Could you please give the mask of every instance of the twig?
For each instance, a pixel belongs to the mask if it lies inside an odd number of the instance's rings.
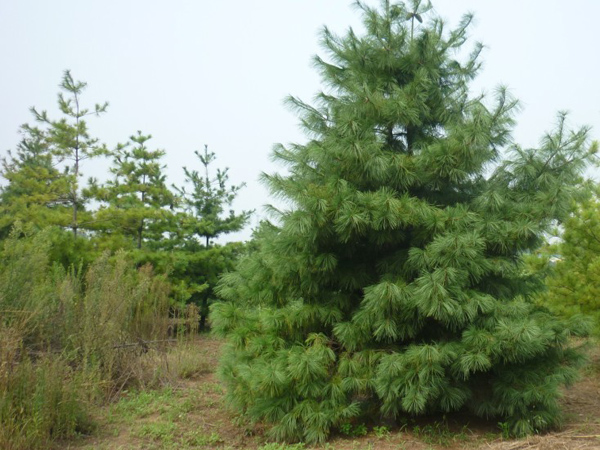
[[[148,341],[141,340],[138,342],[134,343],[130,343],[115,345],[111,348],[115,349],[138,346],[145,346],[149,344],[159,343],[164,342],[177,342],[177,339],[166,339],[162,340],[158,340]]]

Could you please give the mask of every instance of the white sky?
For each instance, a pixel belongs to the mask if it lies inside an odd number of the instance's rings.
[[[297,118],[281,104],[288,93],[310,102],[321,83],[311,64],[312,54],[324,54],[318,44],[318,33],[323,25],[341,34],[350,26],[360,29],[360,18],[348,0],[87,0],[0,0],[0,157],[17,144],[19,125],[33,120],[27,108],[45,109],[55,118],[58,87],[64,69],[70,69],[74,78],[89,83],[82,99],[85,105],[110,101],[107,115],[89,120],[91,131],[111,148],[139,130],[154,135],[149,147],[166,149],[169,180],[180,184],[183,165],[198,168],[192,152],[206,144],[218,155],[215,167],[229,167],[232,183],[247,182],[234,205],[236,209],[257,209],[252,227],[263,214],[261,206],[272,201],[258,179],[260,173],[283,170],[269,160],[273,143],[304,142]],[[597,139],[600,128],[600,68],[598,28],[600,0],[500,0],[433,0],[436,11],[453,27],[465,11],[475,12],[476,21],[470,35],[487,46],[483,54],[484,70],[474,84],[474,92],[491,92],[500,84],[507,85],[525,108],[518,118],[515,140],[523,146],[535,146],[544,132],[552,127],[558,110],[570,110],[572,124],[594,126],[592,136]],[[104,176],[109,163],[89,163],[83,169],[86,176]],[[245,239],[250,235],[250,228],[234,238]]]

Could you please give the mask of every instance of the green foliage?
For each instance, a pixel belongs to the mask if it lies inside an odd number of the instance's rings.
[[[499,429],[501,430],[501,434],[503,439],[509,439],[511,435],[511,428],[509,423],[507,422],[499,422],[498,425]]]
[[[90,187],[86,192],[102,203],[95,217],[96,227],[104,239],[111,242],[110,248],[134,248],[141,249],[143,244],[148,241],[155,244],[163,239],[162,235],[173,228],[173,210],[175,197],[166,185],[166,177],[163,172],[165,167],[159,163],[166,153],[161,150],[150,151],[145,144],[152,137],[139,132],[131,138],[134,147],[128,150],[128,145],[119,145],[113,154],[113,166],[110,170],[115,178],[100,186],[95,179],[90,180]]]
[[[415,425],[412,429],[413,434],[427,444],[434,444],[446,447],[450,446],[458,441],[465,441],[468,439],[467,432],[467,426],[464,426],[460,432],[453,432],[449,427],[445,419],[441,421],[434,421],[433,423],[424,425],[423,426]]]
[[[204,329],[209,305],[215,298],[214,287],[221,272],[232,269],[236,257],[243,249],[240,243],[219,245],[214,242],[221,235],[241,230],[248,222],[251,212],[247,211],[237,214],[232,210],[226,211],[243,185],[229,186],[227,169],[211,170],[216,156],[205,148],[203,153],[195,152],[201,166],[200,171],[184,167],[184,187],[175,187],[178,196],[168,187],[162,161],[166,151],[148,149],[148,141],[152,136],[139,133],[130,137],[130,141],[111,152],[89,135],[86,119],[90,115],[101,115],[107,110],[107,104],[95,105],[92,110],[81,107],[81,96],[87,84],[74,80],[68,70],[63,77],[57,102],[63,117],[54,120],[44,111],[32,110],[39,127],[24,125],[21,130],[23,137],[16,150],[3,159],[0,174],[7,182],[0,190],[0,239],[5,238],[18,221],[38,230],[54,225],[51,261],[61,263],[65,269],[72,265],[84,269],[104,251],[128,250],[138,266],[151,263],[162,273],[169,273],[173,283],[173,304],[195,303],[200,307],[200,327]],[[87,188],[81,189],[82,164],[87,159],[103,155],[112,155],[111,179],[103,183],[91,177]],[[96,210],[85,210],[90,200],[95,200]],[[60,231],[72,230],[71,236]]]
[[[228,186],[228,169],[217,169],[215,177],[211,177],[210,166],[215,160],[216,156],[214,152],[209,153],[206,145],[202,154],[198,151],[194,152],[202,164],[204,173],[202,175],[197,171],[184,167],[185,183],[192,188],[188,193],[185,185],[177,189],[182,198],[182,205],[186,214],[182,217],[181,224],[183,231],[183,235],[187,239],[194,239],[199,238],[205,241],[205,246],[209,247],[211,240],[223,234],[239,231],[245,226],[249,219],[252,211],[244,211],[238,215],[231,209],[226,217],[222,217],[226,207],[231,205],[238,192],[244,185]]]
[[[303,450],[305,447],[303,443],[290,444],[272,443],[268,443],[258,448],[260,449],[258,450]]]
[[[390,430],[385,426],[377,426],[373,427],[373,429],[374,434],[375,432],[376,437],[381,438],[388,437],[390,434]]]
[[[0,367],[0,447],[7,450],[36,449],[46,449],[53,440],[71,438],[80,433],[89,433],[92,429],[93,425],[80,394],[83,389],[82,378],[73,372],[65,358],[55,357],[43,357],[34,363],[28,359],[23,359],[17,363],[11,371],[6,371],[5,367]],[[0,326],[1,338],[0,363],[15,362],[15,355],[9,355],[5,352],[15,345],[5,334],[12,330]]]
[[[55,120],[50,118],[45,111],[39,112],[34,108],[30,109],[40,127],[25,125],[21,127],[22,139],[15,151],[3,159],[0,174],[8,183],[0,189],[0,238],[6,238],[15,224],[20,222],[39,230],[51,226],[72,230],[71,240],[56,231],[53,236],[63,243],[53,247],[53,261],[59,261],[66,267],[72,264],[88,263],[92,257],[88,241],[78,230],[91,227],[91,213],[84,208],[89,199],[80,189],[81,167],[84,161],[106,153],[106,149],[97,139],[90,137],[85,118],[90,115],[99,115],[105,112],[108,104],[96,105],[92,110],[81,108],[81,95],[87,84],[73,80],[70,72],[66,71],[60,85],[61,91],[58,96],[58,104],[62,117]]]
[[[0,257],[0,447],[13,450],[46,448],[50,440],[71,437],[78,432],[89,430],[90,420],[84,408],[84,403],[78,395],[84,377],[75,373],[63,355],[44,355],[46,348],[53,349],[57,332],[52,321],[55,314],[56,292],[53,284],[56,274],[49,270],[48,254],[49,240],[42,234],[33,239],[19,239],[20,232],[17,228],[5,242]]]
[[[70,218],[70,211],[64,200],[68,194],[68,184],[66,178],[55,166],[55,159],[53,155],[45,144],[43,134],[38,128],[22,127],[23,137],[14,154],[9,151],[8,158],[3,158],[1,175],[8,183],[0,188],[0,236],[5,238],[17,221],[28,223],[39,229],[50,225],[68,226]]]
[[[361,437],[367,435],[368,431],[365,424],[352,425],[349,421],[340,426],[340,431],[343,435],[354,437]]]
[[[99,156],[106,153],[106,147],[97,139],[90,136],[85,118],[91,115],[99,116],[107,111],[108,103],[94,105],[93,109],[86,109],[81,106],[81,96],[88,83],[74,80],[69,70],[64,73],[60,86],[62,92],[58,96],[58,105],[63,116],[59,119],[51,119],[45,111],[38,112],[35,108],[30,108],[36,120],[42,125],[43,129],[35,129],[35,134],[39,134],[43,139],[43,144],[57,161],[65,163],[64,181],[67,185],[67,193],[59,199],[70,207],[71,213],[70,227],[76,237],[82,221],[81,214],[88,199],[81,194],[79,179],[82,175],[81,168],[83,161]],[[90,220],[89,214],[85,214],[83,219],[84,223]],[[26,124],[25,129],[31,129]]]
[[[173,287],[173,298],[175,305],[190,303],[199,305],[200,329],[204,328],[209,306],[214,297],[213,289],[221,272],[232,269],[235,261],[244,248],[240,243],[216,244],[210,240],[223,234],[240,230],[248,220],[250,211],[237,215],[231,210],[228,217],[221,217],[225,207],[231,203],[241,186],[227,187],[227,170],[218,170],[215,178],[210,177],[209,166],[215,159],[214,153],[196,153],[202,163],[205,175],[201,177],[197,171],[184,168],[186,182],[192,189],[188,192],[185,186],[177,189],[179,196],[171,192],[167,186],[160,159],[166,154],[162,150],[151,151],[147,149],[146,142],[150,137],[139,133],[131,138],[135,145],[131,150],[126,146],[119,146],[114,153],[112,172],[115,178],[102,185],[91,179],[90,187],[86,192],[102,203],[96,214],[96,234],[93,241],[101,248],[136,248],[132,255],[139,265],[150,263],[160,272],[168,273]]]
[[[592,317],[595,334],[600,333],[600,201],[598,195],[598,187],[594,187],[592,194],[578,203],[573,213],[564,223],[564,231],[562,235],[562,242],[548,248],[536,258],[531,258],[543,266],[537,269],[549,274],[546,281],[548,289],[538,297],[538,301],[558,314],[567,317],[575,317],[582,314]]]
[[[173,442],[174,438],[174,434],[176,429],[176,424],[169,422],[154,422],[143,425],[135,434],[136,436],[150,438],[151,440],[169,443]]]
[[[258,232],[254,251],[241,260],[236,270],[223,276],[217,292],[228,302],[213,305],[212,324],[228,341],[219,372],[228,389],[227,400],[232,407],[271,425],[270,434],[277,440],[319,442],[345,423],[373,417],[393,418],[466,409],[482,417],[506,420],[513,434],[521,435],[549,428],[560,421],[559,387],[574,382],[581,359],[568,338],[587,334],[586,325],[575,320],[564,322],[529,302],[539,287],[537,278],[523,273],[521,254],[535,250],[548,230],[567,215],[583,171],[597,149],[587,143],[588,128],[570,132],[565,115],[560,113],[556,130],[546,135],[538,149],[524,149],[510,141],[514,112],[518,104],[501,88],[493,100],[469,97],[469,82],[478,72],[479,44],[465,62],[455,59],[466,40],[471,16],[466,16],[456,29],[447,31],[439,18],[428,19],[429,6],[416,1],[409,6],[384,1],[378,10],[357,2],[367,33],[361,37],[351,30],[341,38],[324,29],[321,39],[331,61],[315,58],[328,89],[318,95],[316,107],[291,98],[311,139],[305,145],[277,146],[274,157],[288,166],[288,174],[264,176],[274,194],[287,200],[292,209],[278,212],[279,225],[264,224]]]
[[[177,218],[177,226],[170,230],[172,238],[162,246],[162,251],[147,256],[149,261],[157,267],[169,268],[170,277],[179,291],[182,301],[199,305],[200,329],[205,329],[209,308],[215,297],[214,288],[220,275],[225,272],[232,270],[235,262],[244,249],[242,244],[235,242],[222,245],[216,244],[213,240],[223,235],[241,230],[249,220],[252,211],[244,211],[237,215],[232,209],[227,216],[223,217],[226,207],[230,206],[242,185],[236,186],[228,186],[228,169],[217,169],[215,177],[211,176],[210,166],[217,158],[205,145],[204,153],[195,152],[203,167],[203,174],[184,167],[185,185],[176,189],[180,196]]]
[[[190,239],[182,244],[171,248],[167,247],[157,251],[147,251],[137,254],[138,261],[151,264],[159,270],[169,273],[169,279],[174,289],[174,296],[177,305],[192,304],[198,306],[200,322],[199,326],[202,331],[205,327],[205,322],[208,315],[208,308],[214,299],[214,287],[222,273],[232,270],[237,259],[245,250],[244,244],[237,242],[228,243],[223,245],[215,244],[206,247],[194,239]]]

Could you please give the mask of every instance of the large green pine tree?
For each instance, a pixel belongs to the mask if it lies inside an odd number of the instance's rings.
[[[311,139],[305,145],[278,146],[274,157],[288,166],[289,174],[265,176],[274,194],[288,200],[292,207],[280,213],[279,225],[267,225],[258,233],[257,250],[242,260],[235,271],[224,276],[217,291],[227,301],[214,305],[212,319],[216,330],[229,338],[220,368],[230,404],[253,419],[272,423],[272,437],[285,440],[323,441],[333,429],[348,421],[466,410],[483,417],[505,421],[516,435],[552,427],[559,419],[559,387],[575,381],[580,354],[571,347],[570,337],[588,332],[576,321],[565,322],[535,307],[529,300],[538,285],[524,275],[520,255],[538,247],[544,232],[567,214],[573,191],[595,147],[587,145],[587,129],[571,133],[560,115],[558,129],[545,137],[539,149],[524,149],[510,141],[516,102],[501,88],[493,101],[469,95],[469,83],[479,71],[479,44],[465,61],[457,59],[463,50],[472,16],[466,16],[455,30],[450,30],[417,0],[408,5],[383,0],[377,9],[358,1],[366,32],[361,36],[352,30],[340,38],[325,28],[321,40],[330,60],[315,59],[327,87],[312,106],[294,98],[290,99]]]

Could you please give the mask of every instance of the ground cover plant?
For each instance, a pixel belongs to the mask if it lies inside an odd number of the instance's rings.
[[[471,15],[450,31],[425,2],[397,3],[383,0],[377,9],[356,1],[366,31],[361,35],[351,30],[341,37],[324,28],[321,39],[328,58],[314,58],[325,86],[313,106],[293,97],[289,99],[309,137],[307,144],[276,147],[274,158],[288,166],[288,174],[264,176],[273,193],[289,203],[289,210],[274,210],[276,224],[265,224],[257,234],[254,252],[222,279],[217,291],[227,301],[213,306],[212,321],[217,332],[228,339],[220,370],[229,404],[252,419],[270,424],[270,436],[275,440],[321,442],[345,424],[463,411],[504,424],[507,433],[520,435],[541,431],[560,423],[559,388],[575,381],[581,356],[569,338],[589,333],[585,321],[559,319],[530,300],[543,283],[522,269],[521,255],[540,246],[544,233],[566,217],[585,168],[597,150],[588,140],[588,128],[569,130],[566,114],[558,114],[556,128],[543,137],[539,148],[526,149],[511,140],[517,102],[501,87],[493,98],[471,95],[468,84],[478,73],[480,44],[464,57]]]

